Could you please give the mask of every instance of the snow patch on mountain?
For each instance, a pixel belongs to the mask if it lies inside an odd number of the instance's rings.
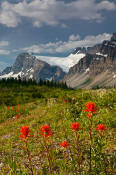
[[[0,75],[0,79],[4,78],[8,78],[12,77],[13,73],[13,72],[8,73],[10,74],[5,74],[1,76]]]
[[[86,73],[90,71],[90,68],[87,68],[85,71]]]
[[[64,72],[68,72],[70,68],[79,62],[81,58],[82,59],[84,56],[85,58],[85,54],[83,53],[79,53],[79,52],[75,54],[70,54],[69,56],[65,57],[58,57],[44,56],[39,56],[35,55],[36,57],[37,58],[42,61],[44,61],[53,66],[58,66],[62,68]]]
[[[96,54],[96,55],[101,56],[107,57],[108,55],[107,54],[103,54],[99,52],[97,53]]]
[[[23,74],[25,73],[21,72],[20,72],[16,74],[13,73],[15,72],[10,72],[9,74],[5,74],[1,76],[0,75],[0,79],[6,78],[4,79],[13,78],[17,78]]]

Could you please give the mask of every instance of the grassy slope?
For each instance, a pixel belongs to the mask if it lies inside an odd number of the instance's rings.
[[[115,140],[116,128],[116,89],[104,90],[92,90],[88,91],[80,90],[75,91],[71,90],[64,90],[52,88],[52,89],[46,87],[42,88],[42,86],[39,90],[44,96],[46,98],[39,98],[31,99],[32,102],[26,103],[25,107],[29,110],[29,114],[25,116],[20,116],[18,119],[14,118],[7,119],[0,124],[0,162],[2,162],[4,166],[1,166],[1,174],[5,174],[10,169],[6,162],[6,157],[11,156],[16,158],[19,165],[23,164],[22,153],[24,158],[27,156],[23,154],[21,147],[23,142],[18,138],[20,126],[28,125],[36,136],[41,125],[49,124],[54,132],[53,138],[54,142],[58,143],[66,139],[66,137],[69,142],[74,139],[72,139],[72,132],[70,128],[71,123],[75,121],[75,120],[81,123],[81,127],[86,131],[88,130],[88,119],[82,110],[87,102],[92,101],[96,103],[98,107],[99,111],[97,115],[94,120],[94,128],[99,122],[107,125],[108,129],[106,133],[108,137],[107,149],[110,151],[116,150]],[[36,151],[36,146],[39,154],[39,144],[35,143],[35,139],[33,139],[32,150],[32,154],[35,155]],[[88,133],[82,131],[82,135],[81,138],[86,145],[88,138]],[[2,105],[2,111],[7,109],[4,105]],[[54,95],[57,98],[53,98]],[[65,98],[66,104],[64,101]],[[35,160],[35,164],[37,163]],[[36,161],[36,155],[35,158]],[[25,97],[26,99],[26,94]]]

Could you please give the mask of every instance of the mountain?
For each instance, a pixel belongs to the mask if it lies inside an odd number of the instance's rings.
[[[43,61],[38,60],[36,57],[31,55],[27,53],[22,53],[17,57],[15,62],[12,67],[7,67],[1,74],[0,78],[8,78],[12,77],[17,78],[19,75],[22,78],[30,79],[28,78],[35,79],[37,81],[41,80],[39,79],[48,80],[52,80],[57,81],[62,80],[65,74],[61,68],[57,66],[51,66],[47,63]]]
[[[12,68],[13,67],[6,67],[0,74],[0,76],[7,74],[9,74],[11,72]]]
[[[52,80],[52,79],[56,81],[62,80],[66,74],[72,66],[79,62],[79,60],[85,56],[85,54],[83,53],[79,53],[73,54],[72,52],[69,56],[65,57],[57,57],[39,56],[26,53],[22,53],[17,57],[15,62],[13,66],[11,67],[6,67],[8,68],[4,69],[2,73],[0,73],[0,78],[8,78],[12,77],[16,78],[19,76],[22,78],[27,78],[25,79],[33,78],[37,81],[39,81],[40,78],[44,80]]]
[[[106,41],[106,40],[101,43],[94,46],[85,48],[86,47],[79,47],[74,50],[69,56],[60,58],[61,57],[53,57],[33,55],[28,53],[23,53],[21,54],[17,57],[15,62],[12,67],[8,67],[1,73],[0,74],[0,78],[8,78],[12,77],[16,78],[19,76],[22,78],[30,79],[28,78],[34,79],[37,81],[41,80],[39,79],[47,80],[62,81],[66,82],[68,86],[75,88],[91,88],[99,86],[100,87],[112,87],[116,86],[116,33],[114,33],[111,38],[110,40]]]
[[[116,33],[114,33],[110,41],[103,41],[103,43],[93,46],[95,47],[84,48],[86,49],[82,48],[82,49],[86,55],[82,59],[81,58],[77,64],[70,68],[68,74],[65,76],[64,81],[70,86],[76,88],[92,88],[97,86],[106,87],[112,87],[116,86]],[[77,47],[77,52],[79,52],[78,48]]]
[[[80,51],[75,53],[74,52],[69,55],[70,56],[64,57],[57,57],[43,56],[39,56],[35,55],[37,59],[38,58],[40,60],[44,61],[53,66],[54,65],[56,65],[62,68],[64,72],[65,72],[67,73],[71,67],[78,63],[80,59],[84,57],[85,55],[86,54]]]

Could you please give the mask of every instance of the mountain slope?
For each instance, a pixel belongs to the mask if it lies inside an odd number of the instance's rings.
[[[113,35],[110,41],[105,41],[101,44],[95,46],[91,48],[87,48],[86,51],[86,56],[80,60],[77,64],[70,68],[69,72],[68,73],[65,77],[64,80],[69,86],[79,88],[91,88],[96,86],[107,87],[111,87],[116,86],[116,34],[113,34]]]

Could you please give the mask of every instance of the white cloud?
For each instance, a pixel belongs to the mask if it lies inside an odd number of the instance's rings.
[[[69,40],[71,41],[78,40],[80,39],[80,35],[76,34],[78,35],[73,35],[73,34],[69,36]]]
[[[74,35],[69,36],[69,40],[65,42],[61,41],[53,42],[55,43],[50,42],[45,44],[35,45],[29,47],[23,48],[20,50],[24,51],[36,53],[63,53],[72,51],[74,48],[79,47],[89,47],[94,45],[100,43],[105,40],[109,40],[110,39],[112,35],[107,33],[102,33],[104,34],[100,34],[96,36],[86,36],[83,40],[79,39],[79,35],[76,35],[77,39],[77,40],[71,40],[72,38],[74,39]]]
[[[63,2],[65,1],[49,0],[34,0],[29,3],[25,2],[27,1],[25,0],[16,4],[10,3],[9,2],[5,0],[5,1],[1,3],[0,18],[0,23],[9,27],[16,27],[22,21],[22,17],[24,17],[28,18],[32,22],[34,26],[39,27],[46,25],[54,26],[59,25],[62,27],[66,27],[66,24],[63,23],[67,20],[73,19],[78,20],[78,19],[85,20],[95,20],[98,22],[102,20],[103,18],[101,14],[101,11],[105,10],[106,11],[116,10],[116,4],[107,0],[97,3],[96,0],[76,0],[69,3]]]
[[[20,20],[20,18],[18,14],[13,10],[13,4],[11,4],[6,1],[1,4],[0,17],[0,23],[7,26],[8,27],[15,27],[19,24]]]
[[[6,50],[0,49],[0,55],[9,55],[10,53],[10,51]]]
[[[105,1],[101,1],[97,6],[98,9],[100,10],[104,10],[105,9],[111,11],[111,10],[115,10],[116,8],[116,4],[115,6],[113,2],[109,2],[108,0],[103,0]]]

